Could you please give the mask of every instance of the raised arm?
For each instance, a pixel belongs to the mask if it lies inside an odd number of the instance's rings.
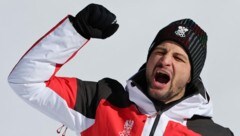
[[[70,128],[79,132],[87,128],[91,125],[91,120],[87,123],[83,120],[86,118],[74,110],[77,94],[77,78],[57,77],[55,75],[61,67],[63,65],[67,62],[87,43],[90,38],[99,38],[104,39],[112,35],[118,29],[118,25],[115,20],[116,19],[115,15],[108,11],[107,9],[100,5],[90,4],[81,11],[74,17],[70,15],[65,18],[61,21],[51,30],[34,44],[23,56],[13,69],[8,78],[8,81],[13,90],[26,102],[50,117],[64,124]]]

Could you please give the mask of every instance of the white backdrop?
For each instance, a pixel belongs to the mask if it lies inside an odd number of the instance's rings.
[[[156,0],[149,2],[142,0],[120,1],[114,0],[110,1],[104,0],[100,1],[62,0],[43,0],[39,1],[35,0],[2,0],[0,3],[0,14],[1,18],[0,25],[0,52],[1,66],[0,75],[1,86],[0,105],[1,109],[0,116],[0,133],[4,136],[57,136],[56,130],[61,124],[49,118],[26,104],[19,98],[15,94],[10,88],[7,83],[7,76],[20,58],[27,50],[30,46],[64,17],[68,14],[74,15],[88,4],[93,2],[103,5],[116,14],[120,27],[116,34],[105,40],[92,39],[88,45],[83,49],[79,53],[76,57],[62,68],[58,75],[76,77],[87,80],[98,80],[104,77],[111,77],[117,79],[123,84],[129,77],[135,73],[143,62],[145,62],[148,48],[158,31],[169,23],[178,19],[187,18],[191,18],[197,22],[209,35],[207,59],[202,74],[203,81],[213,101],[214,107],[214,121],[224,126],[230,127],[236,136],[240,135],[239,123],[240,108],[239,103],[240,89],[239,85],[240,65],[240,44],[239,46],[240,18],[239,13],[240,1],[236,0],[225,2],[222,0],[213,0],[209,1],[205,0],[200,1],[186,0],[177,1],[171,0],[166,1]],[[66,135],[70,136],[75,134],[69,129]]]

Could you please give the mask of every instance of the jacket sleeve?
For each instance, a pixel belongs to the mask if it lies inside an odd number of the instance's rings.
[[[41,38],[28,50],[20,60],[13,69],[8,78],[8,82],[17,95],[21,97],[24,101],[48,116],[62,123],[71,129],[78,132],[82,131],[90,126],[93,122],[93,120],[87,118],[74,110],[77,94],[77,78],[56,77],[55,75],[59,69],[77,53],[88,41],[88,40],[79,35],[72,25],[67,16],[61,21],[51,30],[45,35]]]

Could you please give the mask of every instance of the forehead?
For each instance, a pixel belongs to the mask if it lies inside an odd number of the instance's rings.
[[[175,42],[171,41],[165,41],[163,42],[158,45],[157,46],[154,50],[163,50],[176,52],[184,55],[189,56],[187,54],[181,45]]]

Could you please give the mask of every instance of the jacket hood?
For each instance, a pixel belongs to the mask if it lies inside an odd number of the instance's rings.
[[[141,112],[150,116],[155,114],[160,111],[160,112],[164,112],[167,116],[173,118],[177,120],[189,119],[195,115],[198,115],[206,117],[212,117],[212,103],[208,94],[204,86],[200,77],[196,80],[187,86],[186,95],[185,93],[184,97],[179,100],[172,102],[168,104],[165,104],[150,97],[147,92],[147,84],[145,74],[145,68],[143,67],[133,76],[127,81],[127,84],[126,89],[129,93],[130,100],[134,102],[138,107],[140,111]]]

